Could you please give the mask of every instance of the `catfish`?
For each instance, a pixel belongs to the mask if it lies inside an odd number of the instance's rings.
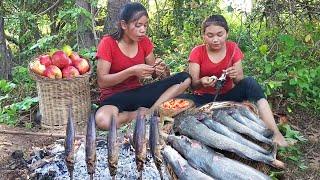
[[[254,121],[250,120],[246,117],[240,114],[239,110],[235,108],[230,108],[227,112],[231,117],[237,121],[253,130],[258,133],[261,134],[266,137],[271,137],[273,135],[273,131],[267,128],[264,127],[266,126],[262,126]]]
[[[117,169],[119,152],[119,144],[117,141],[117,127],[116,120],[114,116],[112,116],[110,128],[107,136],[107,140],[108,156],[108,162],[110,174],[113,179],[114,179],[117,173]]]
[[[70,179],[73,179],[74,164],[75,164],[74,160],[75,148],[75,130],[73,118],[73,111],[71,105],[69,105],[68,108],[68,120],[66,128],[65,147],[65,159],[67,167],[69,174]]]
[[[135,126],[133,138],[134,144],[136,161],[137,169],[139,173],[139,179],[142,179],[142,173],[144,166],[144,165],[146,158],[146,129],[145,120],[144,116],[141,115],[140,110],[138,110]]]
[[[213,180],[213,178],[200,171],[199,171],[191,166],[176,150],[169,146],[166,146],[162,152],[162,154],[166,163],[168,164],[169,168],[173,170],[178,179],[185,180],[195,180],[193,179],[202,180]]]
[[[230,115],[229,116],[225,110],[217,110],[216,112],[215,110],[212,116],[212,117],[214,120],[219,122],[223,124],[233,130],[242,134],[248,135],[248,136],[257,140],[265,143],[271,145],[273,144],[272,139],[267,138],[264,136],[258,133],[246,126],[233,119]]]
[[[150,119],[150,125],[149,140],[149,144],[151,152],[151,154],[154,160],[156,166],[159,172],[161,180],[163,177],[161,169],[162,160],[161,153],[160,139],[159,128],[158,114],[157,112],[153,112]]]
[[[180,116],[175,119],[175,126],[174,128],[177,133],[187,136],[204,144],[213,148],[233,152],[241,157],[246,158],[257,161],[272,165],[273,166],[279,168],[284,168],[286,164],[276,159],[270,155],[266,155],[255,150],[249,147],[220,134],[215,132],[210,129],[205,125],[200,122],[192,115],[183,115],[185,116]]]
[[[247,146],[259,152],[266,154],[270,154],[271,153],[260,146],[246,139],[239,134],[230,129],[222,124],[211,119],[210,119],[207,118],[200,121],[207,126],[207,127],[216,132],[226,136],[230,138],[235,141]]]
[[[87,171],[90,176],[90,179],[92,180],[95,172],[96,164],[96,130],[95,117],[95,113],[92,112],[87,122],[86,142],[85,150],[86,158]]]
[[[255,180],[269,180],[270,177],[255,169],[249,166],[234,160],[225,157],[221,154],[217,153],[212,149],[201,143],[197,141],[189,139],[185,136],[179,136],[169,135],[167,139],[168,143],[175,149],[187,160],[189,164],[195,168],[200,170],[215,178],[223,180],[235,179],[240,180],[254,179]]]

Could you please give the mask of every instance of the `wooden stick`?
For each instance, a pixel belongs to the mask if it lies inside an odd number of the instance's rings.
[[[48,133],[32,132],[23,132],[19,131],[5,130],[0,130],[0,133],[4,134],[8,134],[23,135],[40,136],[56,137],[59,138],[65,138],[65,134]],[[86,136],[84,135],[76,135],[75,138],[86,138]],[[100,137],[95,138],[98,140],[106,140],[106,138]]]

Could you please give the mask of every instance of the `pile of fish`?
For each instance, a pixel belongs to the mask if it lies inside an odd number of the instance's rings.
[[[273,133],[266,126],[262,120],[243,105],[235,104],[231,106],[224,106],[220,108],[213,107],[211,103],[202,107],[187,111],[175,117],[174,124],[174,129],[175,133],[170,135],[162,133],[159,129],[159,116],[157,112],[152,113],[149,119],[139,111],[136,120],[133,134],[132,145],[135,150],[135,158],[139,179],[142,179],[142,174],[146,160],[147,148],[149,147],[152,157],[162,179],[163,179],[161,167],[164,163],[167,168],[167,172],[171,175],[172,179],[270,179],[267,175],[247,165],[235,160],[225,157],[221,152],[231,152],[243,158],[270,165],[277,168],[284,168],[284,163],[276,159],[276,148],[272,141]],[[86,155],[87,171],[92,180],[95,172],[96,160],[96,132],[94,113],[92,113],[87,124],[86,147]],[[117,173],[118,157],[120,143],[118,139],[116,120],[113,116],[107,138],[108,158],[108,162],[111,179],[115,179]],[[71,179],[74,162],[73,158],[74,130],[72,119],[72,110],[70,107],[66,135],[65,152],[66,162]],[[147,138],[146,124],[147,118],[150,124],[149,135]],[[161,139],[165,140],[166,144],[162,143]],[[270,147],[261,146],[262,143]]]
[[[167,145],[163,151],[164,158],[176,175],[178,179],[191,179],[196,176],[205,177],[204,175],[219,179],[270,179],[267,175],[249,166],[242,163],[223,156],[222,154],[215,151],[230,153],[231,152],[243,158],[270,165],[277,168],[284,168],[285,164],[276,159],[276,147],[272,142],[273,133],[269,130],[261,119],[260,119],[246,107],[237,103],[228,107],[214,108],[209,104],[179,115],[175,118],[174,127],[175,133],[180,135],[169,135],[167,138]],[[266,149],[257,144],[267,145],[271,148]]]

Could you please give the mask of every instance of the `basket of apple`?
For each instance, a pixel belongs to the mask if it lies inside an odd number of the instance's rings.
[[[39,100],[39,108],[41,116],[41,125],[44,127],[59,129],[66,126],[68,117],[68,106],[71,105],[73,110],[73,117],[75,122],[80,126],[84,125],[88,117],[91,105],[89,80],[91,73],[91,66],[89,61],[79,56],[77,52],[73,52],[69,46],[65,46],[62,50],[56,50],[49,54],[43,54],[33,59],[29,64],[29,71],[31,75],[36,81]]]

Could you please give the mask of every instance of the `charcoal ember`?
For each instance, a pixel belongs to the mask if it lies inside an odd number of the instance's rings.
[[[11,154],[11,157],[14,159],[19,159],[23,158],[24,154],[22,150],[17,150],[15,151]]]
[[[107,145],[106,141],[100,140],[101,141],[97,141],[97,147],[106,147]]]

